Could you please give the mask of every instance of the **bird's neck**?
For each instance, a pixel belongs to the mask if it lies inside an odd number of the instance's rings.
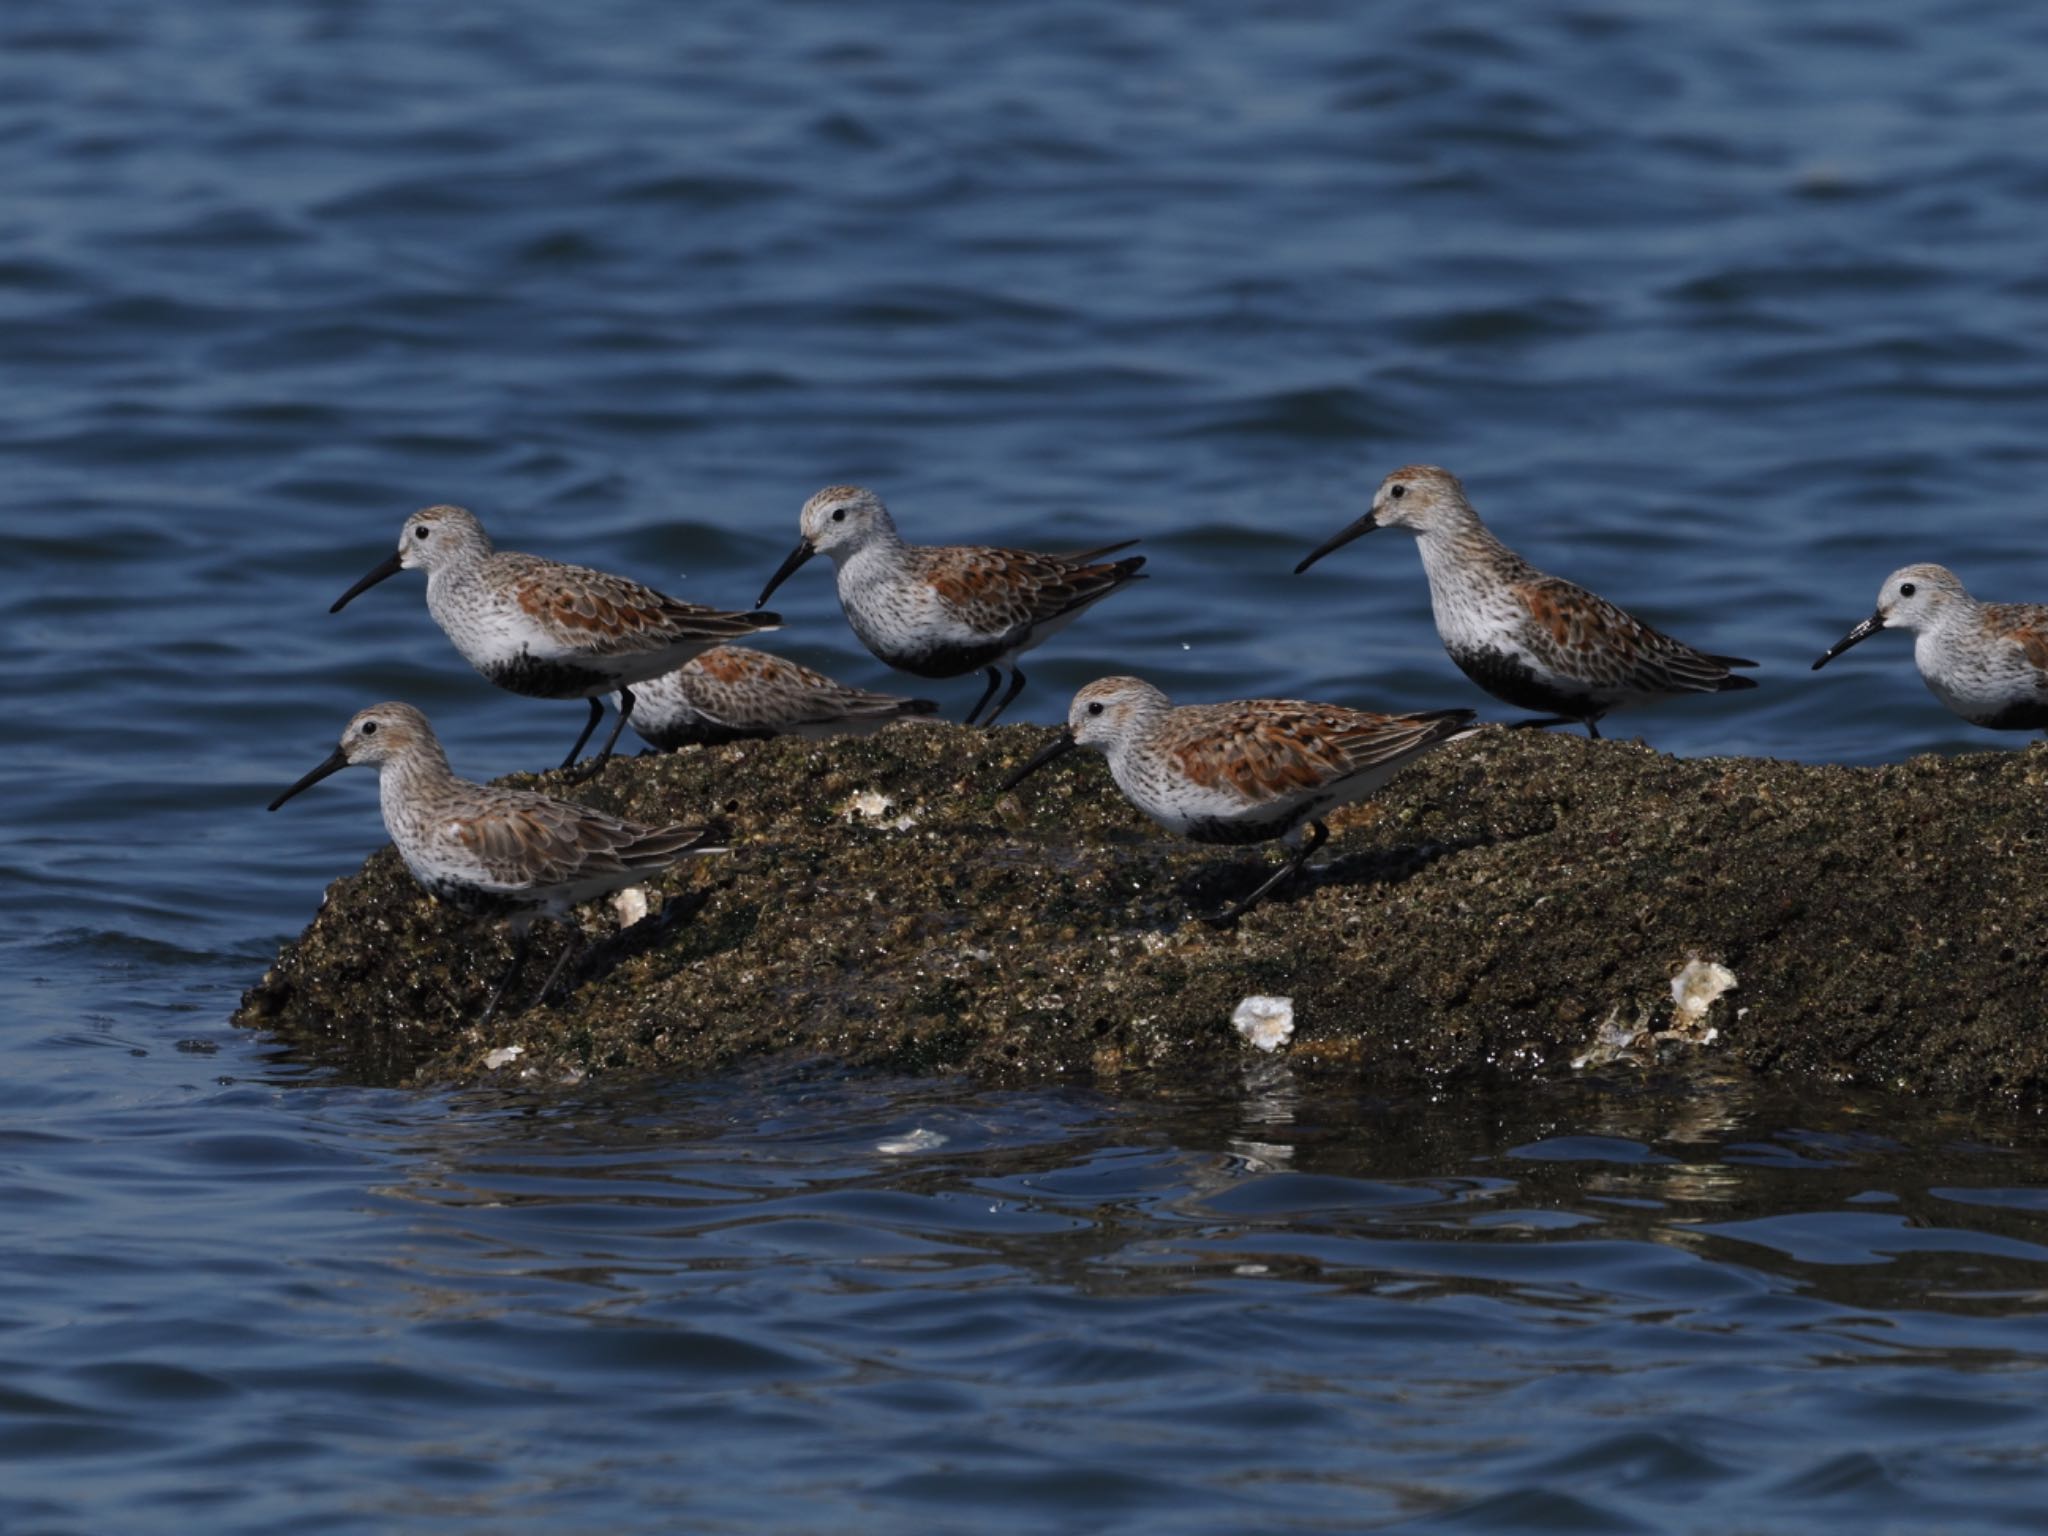
[[[1458,595],[1477,584],[1474,578],[1488,573],[1510,581],[1534,573],[1531,568],[1471,514],[1452,522],[1441,524],[1418,536],[1417,542],[1435,606],[1440,613]]]
[[[1439,517],[1430,528],[1417,536],[1426,565],[1447,559],[1455,560],[1519,558],[1481,522],[1476,512],[1468,507],[1456,507]]]
[[[402,842],[410,808],[416,815],[416,808],[455,781],[443,750],[438,743],[419,743],[379,765],[380,807],[388,833],[395,842]]]
[[[859,585],[871,578],[894,571],[903,562],[905,546],[895,532],[878,528],[856,546],[830,550],[841,584]]]
[[[451,552],[445,552],[438,557],[437,562],[428,572],[428,587],[458,585],[474,580],[490,552],[470,546],[465,546]]]
[[[1130,711],[1118,735],[1102,749],[1114,772],[1121,765],[1128,766],[1135,758],[1144,756],[1167,724],[1174,707],[1162,698],[1140,702],[1127,706]]]

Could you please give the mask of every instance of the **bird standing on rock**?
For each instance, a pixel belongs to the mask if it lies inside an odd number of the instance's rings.
[[[724,611],[682,602],[628,579],[527,554],[496,551],[478,519],[464,508],[438,504],[411,514],[401,529],[397,550],[340,596],[329,611],[338,612],[359,594],[405,569],[426,570],[428,610],[467,661],[496,685],[529,697],[589,700],[589,718],[561,768],[571,768],[602,717],[605,697],[617,692],[621,704],[617,721],[597,758],[579,775],[584,778],[603,769],[635,704],[631,685],[657,678],[720,643],[781,626],[778,614]]]
[[[763,605],[781,583],[817,553],[829,554],[835,563],[838,595],[852,629],[872,653],[887,664],[922,677],[951,678],[984,669],[989,684],[964,722],[974,725],[1001,685],[1007,667],[1010,685],[981,723],[991,726],[1026,684],[1015,659],[1057,632],[1087,608],[1141,576],[1142,555],[1103,564],[1101,559],[1138,541],[1130,540],[1077,554],[1053,555],[977,546],[914,546],[903,542],[884,503],[872,490],[832,485],[811,496],[800,512],[801,541],[768,582],[759,600]]]
[[[427,717],[411,705],[388,701],[354,715],[334,753],[268,804],[272,812],[302,791],[350,765],[371,765],[378,769],[381,807],[387,833],[414,879],[433,896],[467,914],[506,920],[518,939],[511,964],[492,994],[482,1018],[487,1021],[528,954],[532,924],[540,917],[562,918],[578,903],[645,880],[687,856],[722,852],[706,827],[653,828],[536,793],[485,786],[455,777]],[[544,1001],[570,952],[566,947],[535,998]]]
[[[1543,715],[1522,725],[1581,723],[1598,739],[1598,722],[1611,711],[1685,694],[1754,689],[1753,679],[1731,675],[1731,668],[1754,667],[1754,661],[1706,653],[1667,635],[1585,588],[1536,570],[1483,526],[1455,475],[1435,466],[1409,466],[1385,477],[1367,513],[1312,552],[1295,567],[1297,575],[1333,551],[1377,528],[1399,529],[1416,535],[1427,578],[1436,628],[1450,658],[1468,677],[1497,698]]]
[[[1002,783],[1003,792],[1077,747],[1092,747],[1107,756],[1112,778],[1133,805],[1167,829],[1200,843],[1243,845],[1283,838],[1306,822],[1312,831],[1292,858],[1248,895],[1205,921],[1220,925],[1235,921],[1302,866],[1329,838],[1323,815],[1376,792],[1406,764],[1437,746],[1472,734],[1474,714],[1465,708],[1386,715],[1322,703],[1264,699],[1175,707],[1162,691],[1137,678],[1111,677],[1087,685],[1073,698],[1066,729]]]
[[[741,646],[719,646],[639,688],[632,729],[651,744],[664,750],[789,735],[815,740],[844,735],[868,736],[892,721],[932,715],[939,707],[932,700],[884,694],[846,685],[783,657]]]
[[[1915,633],[1915,663],[1926,685],[1947,708],[1970,723],[1999,730],[2048,730],[2048,605],[1982,602],[1972,597],[1954,573],[1938,564],[1915,564],[1892,572],[1880,590],[1875,610],[1812,664],[1815,670],[1883,628],[1901,628]]]

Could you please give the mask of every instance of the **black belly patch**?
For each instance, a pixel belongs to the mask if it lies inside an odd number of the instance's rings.
[[[1991,729],[2004,730],[2048,730],[2048,703],[2029,702],[2012,705],[1994,715],[1974,717],[1972,723]]]
[[[510,661],[479,669],[488,680],[509,691],[528,697],[563,699],[581,698],[616,690],[617,682],[605,674],[566,662],[541,660],[523,651]]]
[[[421,879],[420,884],[436,899],[469,916],[481,918],[502,918],[533,910],[539,904],[524,898],[481,891],[472,886],[452,881],[432,881]]]
[[[1320,814],[1324,807],[1318,804],[1307,804],[1282,816],[1261,820],[1241,820],[1205,819],[1191,823],[1183,835],[1193,842],[1222,845],[1247,845],[1272,841],[1282,837],[1304,822]]]
[[[1608,707],[1586,692],[1557,689],[1541,680],[1524,662],[1509,654],[1493,650],[1450,651],[1451,659],[1464,673],[1488,693],[1520,708],[1582,720],[1598,718]]]
[[[1001,644],[983,644],[972,646],[940,646],[914,652],[901,652],[880,657],[892,667],[922,677],[941,679],[960,676],[989,666],[1006,653],[1007,648]]]

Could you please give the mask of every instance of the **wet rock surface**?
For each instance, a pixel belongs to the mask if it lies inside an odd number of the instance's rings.
[[[1048,738],[1044,728],[938,726],[895,727],[870,740],[749,742],[616,762],[596,781],[564,791],[556,774],[509,779],[649,822],[724,819],[733,852],[684,864],[652,885],[650,920],[623,930],[611,903],[582,908],[584,947],[545,1006],[530,997],[569,935],[543,923],[529,965],[487,1027],[475,1025],[512,951],[504,936],[425,897],[387,847],[331,887],[319,914],[245,997],[237,1019],[308,1047],[362,1081],[416,1083],[697,1073],[770,1052],[799,1052],[894,1069],[1117,1084],[1234,1070],[1253,1050],[1231,1020],[1252,993],[1292,999],[1294,1032],[1279,1054],[1297,1070],[1388,1091],[1485,1072],[1558,1074],[1637,1021],[1673,1050],[1671,977],[1695,958],[1725,965],[1738,981],[1686,1035],[1703,1049],[1762,1072],[1944,1095],[2040,1100],[2048,1089],[2044,746],[1859,769],[1746,759],[1676,760],[1634,743],[1495,729],[1422,759],[1373,802],[1338,813],[1321,863],[1227,931],[1194,920],[1252,888],[1282,850],[1199,848],[1165,836],[1124,803],[1094,755],[1078,755],[999,797],[993,786]]]

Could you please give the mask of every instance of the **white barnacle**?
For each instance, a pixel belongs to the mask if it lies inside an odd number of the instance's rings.
[[[1693,959],[1677,972],[1670,983],[1675,1011],[1675,1024],[1682,1027],[1696,1024],[1722,994],[1738,986],[1737,978],[1731,970],[1716,962]]]
[[[1249,1044],[1262,1051],[1272,1052],[1289,1041],[1294,1031],[1294,1010],[1291,998],[1260,995],[1250,995],[1241,1000],[1232,1014],[1232,1026]]]

